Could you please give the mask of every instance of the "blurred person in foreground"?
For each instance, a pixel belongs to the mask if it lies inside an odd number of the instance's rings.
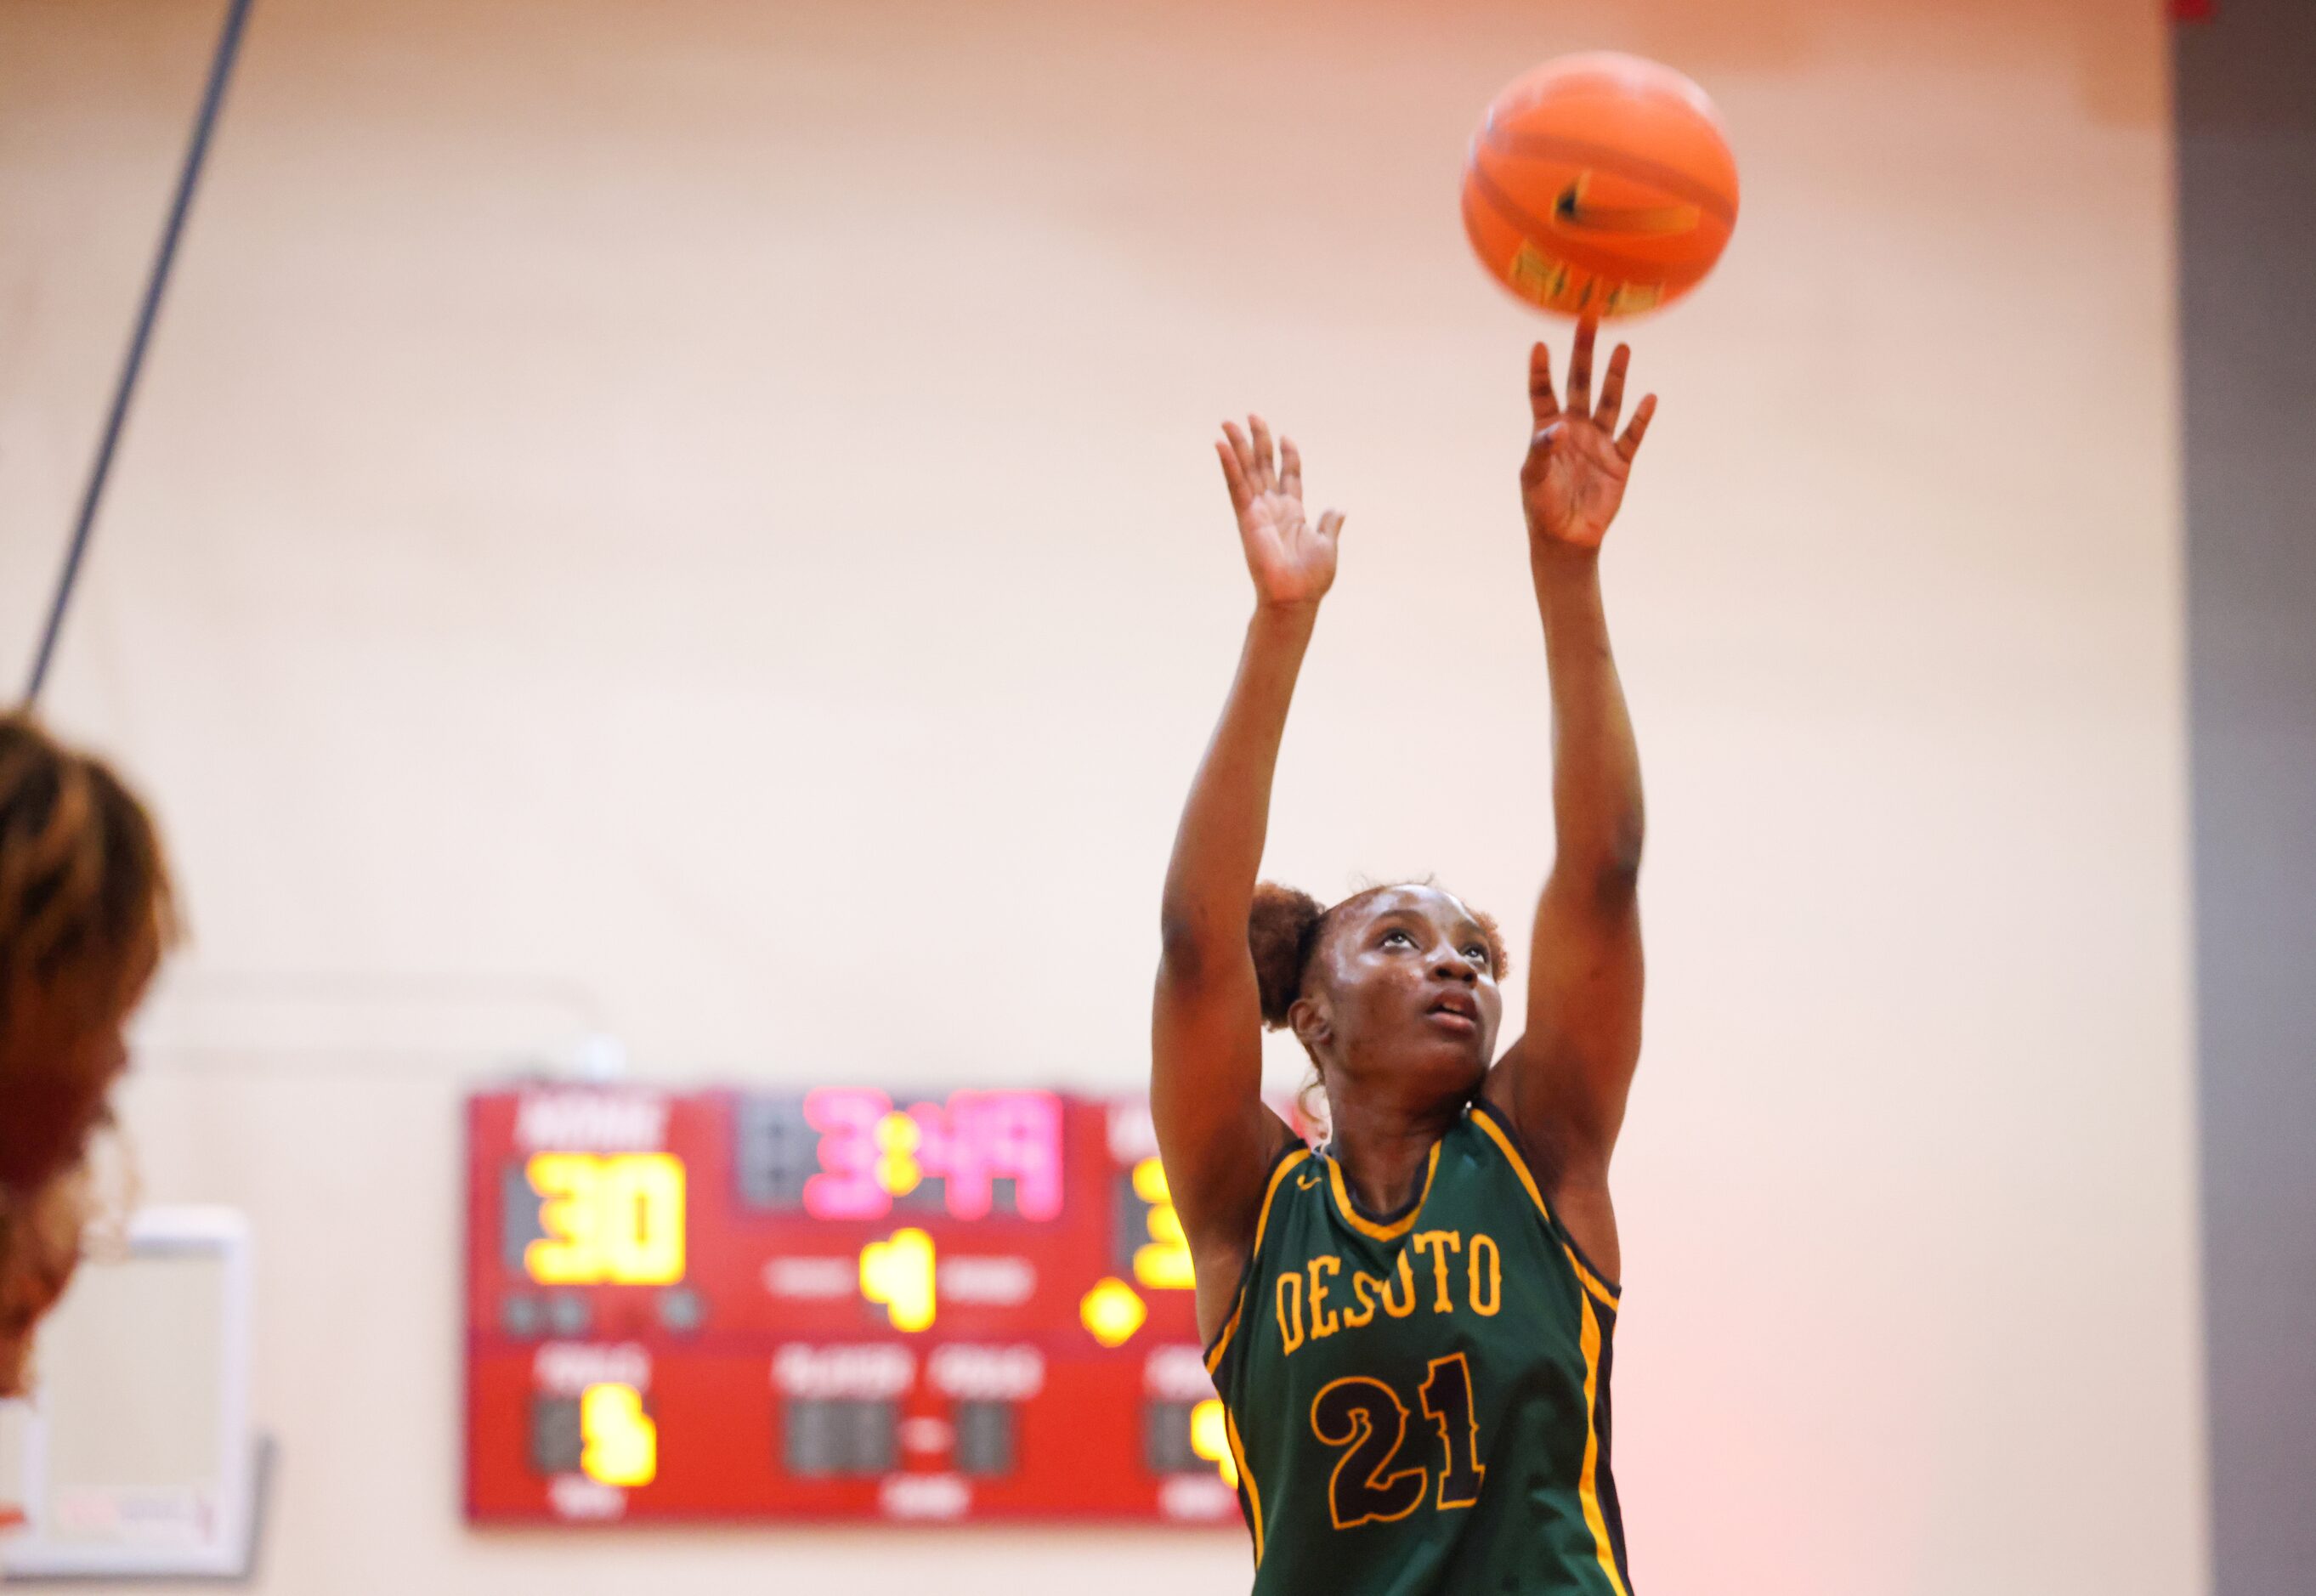
[[[87,1155],[91,1137],[108,1119],[110,1093],[129,1061],[123,1030],[177,933],[169,877],[156,828],[141,803],[103,762],[61,745],[26,713],[0,714],[0,1397],[23,1394],[35,1329],[75,1273],[93,1203]]]

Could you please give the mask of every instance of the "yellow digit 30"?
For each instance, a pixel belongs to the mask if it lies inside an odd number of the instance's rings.
[[[539,1223],[546,1235],[525,1246],[524,1269],[540,1284],[669,1284],[682,1279],[685,1267],[685,1171],[680,1159],[664,1153],[610,1155],[543,1153],[533,1155],[526,1164],[526,1176],[541,1199]]]

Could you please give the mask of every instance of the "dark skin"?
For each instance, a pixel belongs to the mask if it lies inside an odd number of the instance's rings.
[[[1636,892],[1643,826],[1637,751],[1608,637],[1597,560],[1656,404],[1649,395],[1618,432],[1629,350],[1618,346],[1593,397],[1594,324],[1580,327],[1563,398],[1542,343],[1530,353],[1530,443],[1520,475],[1531,575],[1543,629],[1553,709],[1554,863],[1536,910],[1523,1035],[1496,1057],[1503,1000],[1483,926],[1461,901],[1432,887],[1400,887],[1364,895],[1332,914],[1289,1017],[1328,1089],[1336,1154],[1356,1200],[1372,1214],[1395,1213],[1415,1199],[1430,1150],[1476,1092],[1506,1111],[1528,1146],[1553,1210],[1592,1262],[1614,1279],[1622,1264],[1607,1174],[1639,1053],[1643,967]],[[1161,906],[1163,950],[1154,1005],[1153,1110],[1171,1190],[1193,1253],[1201,1333],[1211,1338],[1226,1317],[1258,1219],[1266,1168],[1293,1132],[1260,1101],[1260,1003],[1246,930],[1267,832],[1271,782],[1294,687],[1336,565],[1341,515],[1305,518],[1297,449],[1254,416],[1217,446],[1257,599],[1236,677],[1184,808]]]

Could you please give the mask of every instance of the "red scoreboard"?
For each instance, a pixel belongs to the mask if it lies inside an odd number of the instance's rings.
[[[475,1522],[1112,1519],[1215,1525],[1238,1520],[1230,1450],[1195,1328],[1189,1253],[1168,1195],[1144,1100],[1096,1101],[1038,1091],[963,1091],[923,1100],[863,1088],[681,1092],[543,1083],[473,1095],[468,1102],[467,1514]]]

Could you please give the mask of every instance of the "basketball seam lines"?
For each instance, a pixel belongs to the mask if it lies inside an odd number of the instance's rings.
[[[1528,240],[1540,245],[1557,242],[1562,236],[1556,228],[1538,220],[1504,193],[1492,176],[1475,162],[1470,173],[1481,198]],[[1590,238],[1572,241],[1591,260],[1599,261],[1611,270],[1631,273],[1635,281],[1662,282],[1669,272],[1668,263],[1649,261],[1599,247]]]
[[[1491,122],[1479,142],[1492,152],[1509,156],[1538,156],[1565,159],[1643,178],[1694,203],[1733,231],[1736,211],[1725,198],[1688,174],[1619,149],[1549,135],[1524,134],[1502,130]]]

